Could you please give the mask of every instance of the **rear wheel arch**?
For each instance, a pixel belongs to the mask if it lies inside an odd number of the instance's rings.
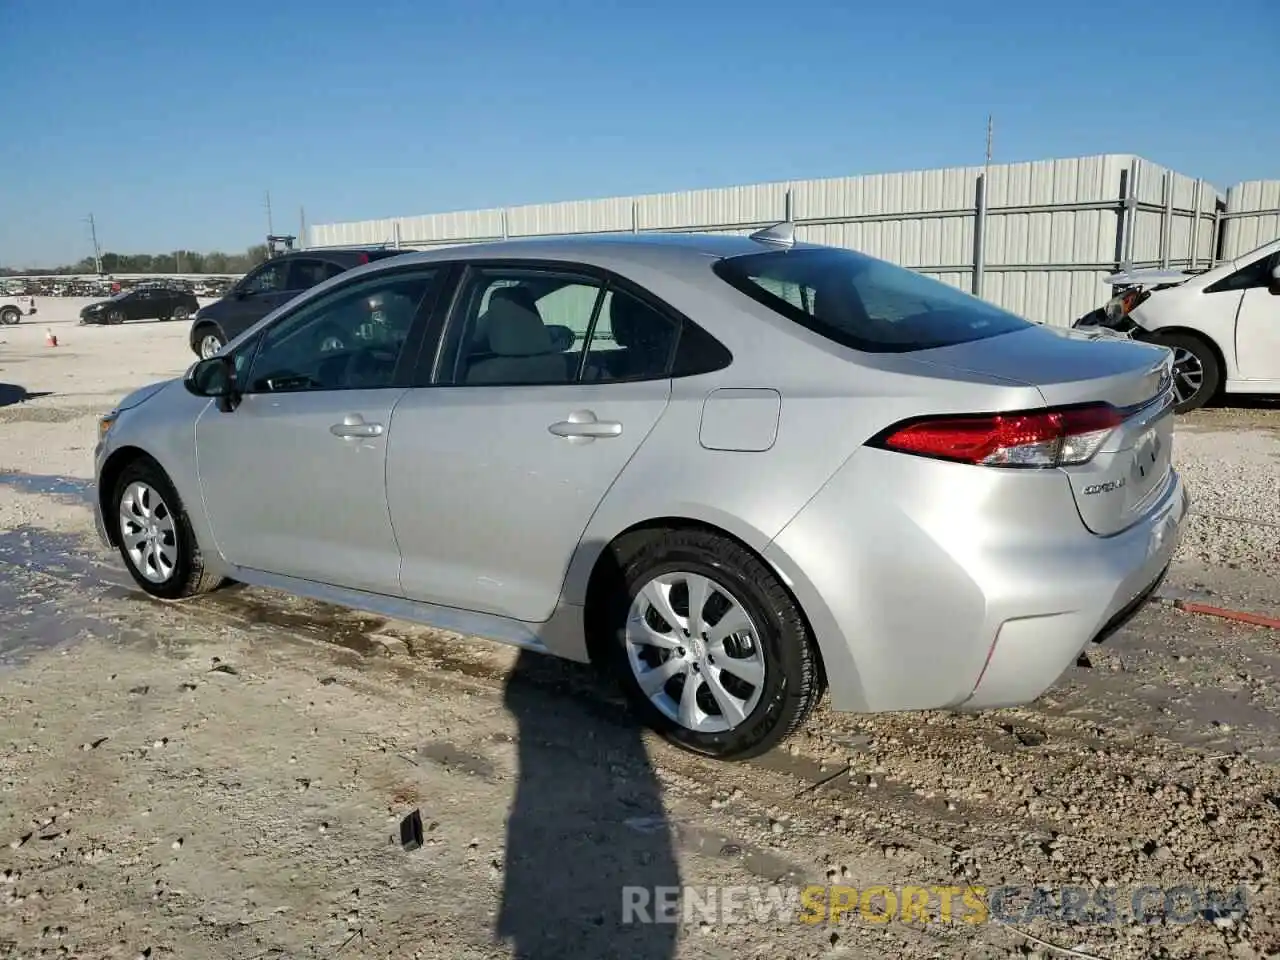
[[[819,645],[806,616],[784,578],[767,559],[740,538],[713,523],[666,516],[636,524],[611,539],[597,559],[590,578],[585,615],[588,654],[597,669],[619,684],[639,719],[677,747],[725,760],[745,760],[770,750],[803,726],[826,691],[826,673]],[[684,677],[678,693],[646,687],[637,670],[651,675],[659,666],[650,662],[648,672],[639,666],[627,608],[634,610],[634,591],[654,576],[711,580],[720,596],[754,624],[744,650],[717,649],[713,657],[686,627],[683,635],[692,648],[642,645],[646,662],[652,654],[684,665],[661,673],[660,685]],[[695,698],[712,695],[722,706],[739,696],[739,716],[726,726],[702,727],[705,716],[695,722],[685,719],[688,683],[695,683]],[[758,660],[761,673],[742,690],[722,686],[725,675],[717,665],[723,656]],[[665,615],[668,637],[680,637],[670,605]],[[702,707],[725,720],[711,700]],[[673,696],[679,701],[680,719],[675,717]],[[720,694],[708,693],[713,682]],[[701,643],[709,643],[705,627]],[[729,668],[731,676],[744,676]]]
[[[599,619],[609,592],[617,586],[616,577],[618,570],[617,558],[632,553],[651,541],[672,532],[701,532],[730,540],[773,572],[804,620],[814,641],[814,647],[821,675],[820,682],[825,688],[825,671],[821,649],[803,606],[788,585],[786,580],[762,554],[739,536],[714,523],[686,517],[668,516],[638,522],[616,534],[605,546],[595,560],[588,580],[584,609],[587,651],[593,663],[600,663],[600,644],[606,639],[598,628]]]

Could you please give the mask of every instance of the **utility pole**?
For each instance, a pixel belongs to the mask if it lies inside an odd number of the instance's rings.
[[[308,245],[307,230],[305,208],[300,206],[299,210],[300,222],[300,230],[299,234],[300,244],[300,248],[305,249]]]
[[[94,216],[91,212],[86,219],[90,227],[92,244],[93,246],[96,272],[99,276],[103,273],[102,266],[101,253],[96,234],[96,226]]]
[[[987,126],[986,145],[986,166],[990,166],[992,160],[993,140],[993,115],[989,114]]]
[[[274,235],[271,201],[269,190],[266,194],[266,211],[268,223],[268,236]]]

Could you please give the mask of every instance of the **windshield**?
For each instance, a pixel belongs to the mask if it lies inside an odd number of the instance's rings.
[[[1031,326],[1031,322],[919,273],[849,250],[830,248],[804,248],[738,256],[719,261],[713,269],[722,279],[776,312],[835,342],[863,352],[903,352],[948,346],[1001,335]]]

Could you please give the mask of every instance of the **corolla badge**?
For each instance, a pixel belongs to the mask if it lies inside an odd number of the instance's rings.
[[[1094,495],[1102,493],[1110,493],[1125,487],[1126,483],[1126,478],[1089,485],[1083,489],[1083,495]]]

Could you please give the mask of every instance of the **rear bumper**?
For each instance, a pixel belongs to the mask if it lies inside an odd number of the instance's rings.
[[[1120,536],[1109,559],[1110,576],[1099,588],[1105,590],[1107,582],[1115,585],[1109,593],[1101,593],[1093,604],[1083,604],[1076,610],[1006,620],[1000,627],[989,652],[989,658],[970,696],[961,704],[966,708],[991,708],[1032,702],[1053,685],[1090,642],[1102,642],[1134,618],[1163,582],[1178,543],[1189,502],[1182,480],[1178,478],[1159,509],[1134,529]]]
[[[1008,706],[1034,701],[1072,665],[1083,648],[1133,615],[1158,583],[1177,547],[1189,501],[1181,478],[1174,473],[1160,501],[1143,520],[1120,534],[1100,538],[1083,528],[1065,475],[980,469],[866,450],[855,456],[764,551],[786,582],[808,618],[824,660],[834,710],[868,712]]]

